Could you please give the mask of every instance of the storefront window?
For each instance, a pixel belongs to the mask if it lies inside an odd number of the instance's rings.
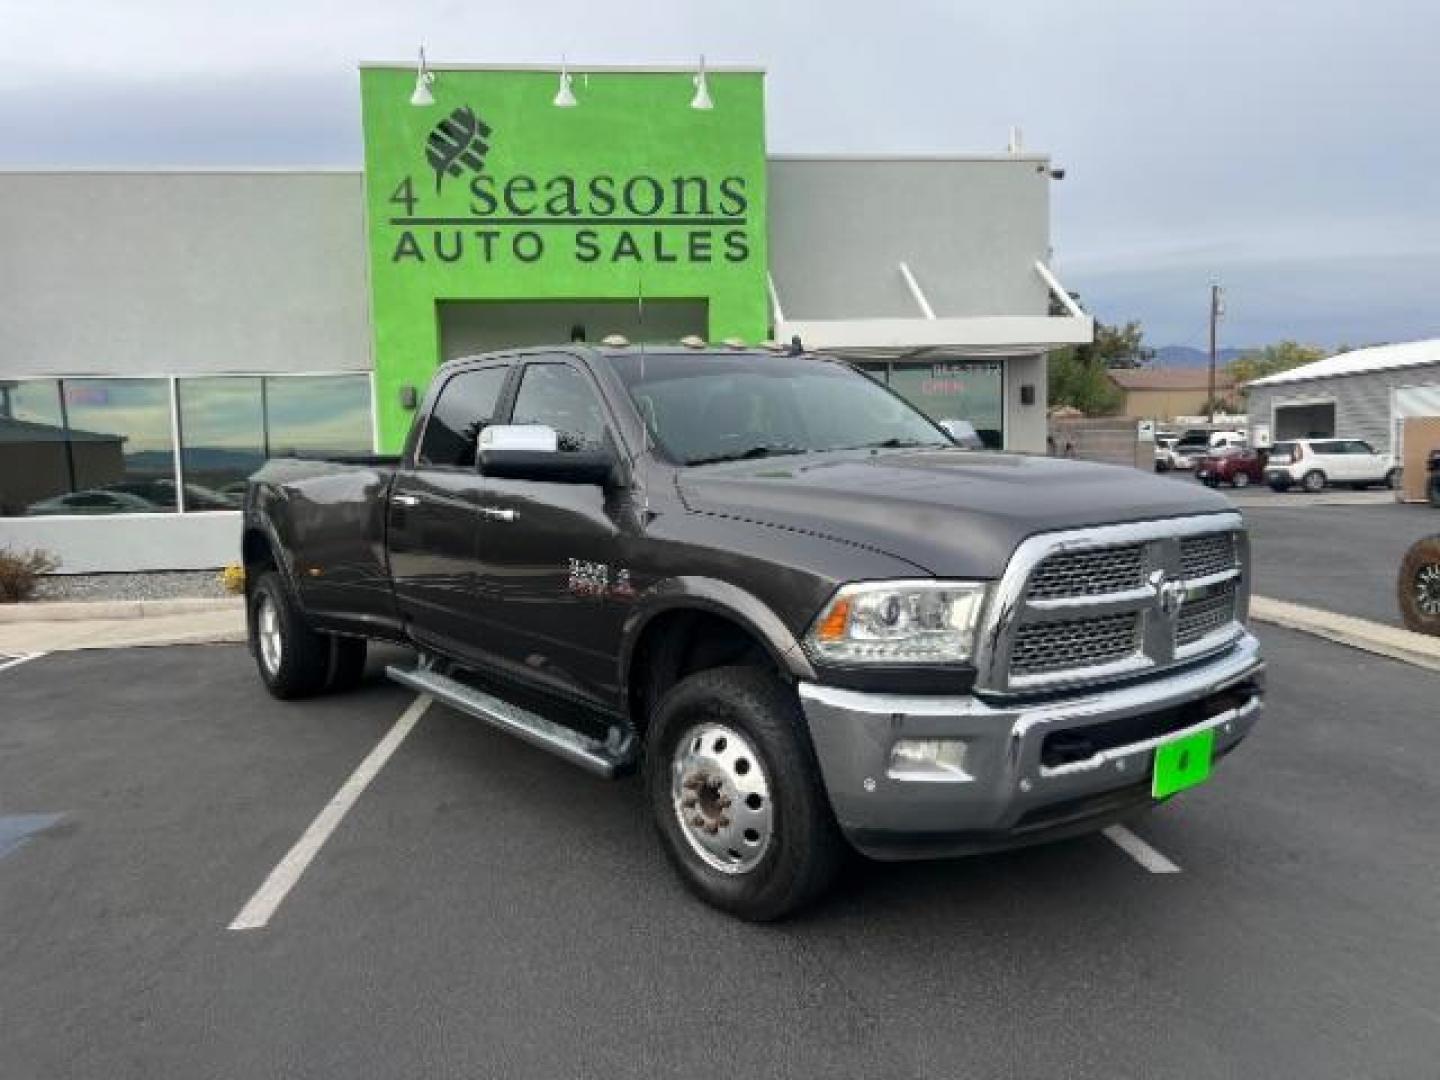
[[[242,507],[246,480],[266,460],[262,377],[208,377],[177,380],[186,511],[233,510]]]
[[[266,377],[265,384],[268,455],[273,456],[311,456],[368,453],[372,445],[370,388],[368,378],[362,375],[308,377]]]
[[[369,379],[363,373],[332,376],[226,376],[183,378],[94,378],[0,381],[0,517],[175,512],[178,508],[171,392],[175,388],[185,512],[240,509],[247,479],[269,456],[367,453],[372,445]]]
[[[921,361],[897,361],[890,366],[889,381],[891,388],[934,420],[958,419],[970,421],[987,447],[996,450],[1003,448],[1003,370],[1001,362],[932,358]]]
[[[42,503],[71,492],[69,457],[62,416],[58,380],[17,382],[0,381],[0,516],[23,516],[32,504]]]

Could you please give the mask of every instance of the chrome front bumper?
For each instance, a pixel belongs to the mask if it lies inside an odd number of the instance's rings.
[[[1181,735],[1213,729],[1217,759],[1244,739],[1261,712],[1264,668],[1255,638],[1247,633],[1224,653],[1172,674],[1113,688],[1030,702],[979,699],[974,696],[880,695],[802,682],[799,695],[830,799],[841,828],[856,847],[877,858],[929,857],[1002,848],[1092,830],[1152,802],[1150,788],[1155,746]],[[967,743],[963,776],[942,780],[895,779],[889,775],[890,753],[900,739],[959,738]],[[1109,746],[1104,725],[1164,713],[1181,721],[1156,736]],[[1046,738],[1058,732],[1095,739],[1104,748],[1083,759],[1048,765],[1041,760]]]

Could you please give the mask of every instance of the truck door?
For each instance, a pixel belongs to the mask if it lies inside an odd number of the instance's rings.
[[[503,360],[457,371],[437,390],[411,461],[402,464],[391,487],[387,534],[390,568],[399,612],[417,643],[433,645],[463,659],[482,653],[477,607],[480,585],[476,562],[482,530],[482,482],[475,470],[476,438],[494,418],[513,365]]]
[[[626,556],[641,527],[628,492],[607,491],[603,486],[483,477],[484,496],[489,512],[481,531],[479,562],[483,593],[481,616],[487,623],[486,638],[500,647],[502,664],[515,665],[528,676],[604,707],[617,702],[616,678],[621,628],[634,596]],[[622,447],[593,376],[578,363],[562,356],[532,359],[521,369],[508,423],[544,424],[557,430],[561,452],[606,444]]]

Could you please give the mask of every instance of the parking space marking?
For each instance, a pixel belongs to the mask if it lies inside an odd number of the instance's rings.
[[[22,664],[39,658],[47,654],[43,652],[37,652],[35,653],[23,654],[16,656],[12,656],[5,654],[0,654],[0,672],[16,667]]]
[[[354,771],[228,926],[230,930],[264,929],[280,905],[349,810],[405,739],[431,703],[429,695],[420,695],[413,701],[388,732]]]
[[[1154,874],[1180,873],[1180,867],[1124,826],[1113,825],[1102,830],[1103,835],[1148,871]]]

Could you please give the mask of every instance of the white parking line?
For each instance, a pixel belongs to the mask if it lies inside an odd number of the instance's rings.
[[[404,712],[389,731],[349,777],[229,925],[230,931],[263,928],[348,811],[408,735],[433,700],[427,695],[419,695]]]
[[[16,656],[3,656],[3,662],[0,662],[0,672],[16,667],[29,661],[34,660],[46,655],[44,651]]]
[[[1154,874],[1180,873],[1180,867],[1125,827],[1120,825],[1113,825],[1103,829],[1103,835],[1148,871]]]

